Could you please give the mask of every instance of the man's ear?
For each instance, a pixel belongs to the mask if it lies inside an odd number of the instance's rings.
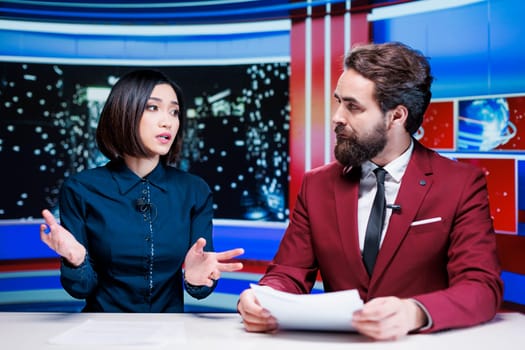
[[[401,105],[397,105],[394,109],[390,110],[389,116],[389,120],[392,125],[398,125],[404,128],[406,121],[408,117],[408,110],[405,106]]]

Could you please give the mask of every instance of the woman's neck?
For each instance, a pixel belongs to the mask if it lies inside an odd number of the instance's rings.
[[[135,157],[125,156],[124,161],[128,168],[141,178],[143,178],[153,171],[153,170],[158,164],[160,159],[159,157],[149,158],[139,158]]]

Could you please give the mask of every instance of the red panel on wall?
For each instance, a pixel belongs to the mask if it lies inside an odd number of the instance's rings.
[[[290,213],[293,210],[305,167],[305,121],[304,117],[305,111],[305,89],[304,85],[305,77],[305,24],[303,20],[292,24],[290,35],[291,47],[291,59],[290,94],[289,94],[291,111],[289,145],[290,143],[290,165],[289,172],[290,176],[289,191],[289,203]]]
[[[418,138],[421,143],[435,150],[454,150],[455,148],[454,142],[455,138],[454,129],[454,106],[452,101],[448,101],[446,102],[432,102],[429,106],[425,114],[422,126],[416,134],[416,138]]]
[[[331,41],[331,78],[332,94],[335,89],[339,78],[343,70],[344,66],[345,45],[344,38],[345,38],[344,31],[344,16],[332,16],[331,27],[332,32]],[[327,145],[330,149],[331,159],[334,160],[333,151],[333,147],[335,143],[335,134],[333,131],[333,125],[331,125],[332,129],[330,140]],[[337,106],[334,102],[334,98],[330,98],[331,106],[331,115],[333,115]]]
[[[489,195],[491,213],[494,219],[494,227],[497,232],[513,233],[517,233],[517,217],[516,196],[517,194],[515,176],[516,172],[514,159],[481,159],[459,159],[459,161],[475,165],[484,170],[486,176]]]
[[[351,43],[354,44],[363,43],[367,43],[371,42],[370,25],[367,19],[368,12],[361,12],[359,13],[352,13],[351,20]]]
[[[351,42],[369,42],[369,26],[366,19],[366,13],[356,13],[351,15],[350,23],[351,33],[345,33],[345,16],[343,11],[338,11],[337,15],[328,17],[330,22],[330,33],[325,32],[326,17],[321,13],[316,13],[315,17],[310,19],[311,29],[311,52],[306,53],[306,25],[305,18],[298,18],[293,20],[290,34],[291,44],[291,51],[290,104],[291,108],[290,137],[290,168],[289,209],[293,210],[304,172],[309,169],[320,166],[333,159],[333,152],[334,138],[333,127],[329,119],[336,109],[332,98],[326,99],[326,84],[329,79],[329,95],[331,96],[342,71],[346,39],[351,38]],[[306,136],[306,104],[312,113],[309,121],[311,128],[310,134]],[[326,70],[325,41],[330,39],[329,70]],[[307,73],[311,81],[311,95],[306,95],[306,83]],[[311,70],[307,72],[306,61],[307,53],[311,59]],[[328,117],[326,111],[326,103],[330,104]],[[310,152],[306,152],[307,146]]]
[[[325,126],[325,91],[325,52],[324,48],[325,38],[325,20],[322,16],[321,18],[312,19],[312,42],[311,49],[312,64],[311,71],[312,91],[308,103],[310,104],[311,112],[311,168],[315,168],[324,164]]]

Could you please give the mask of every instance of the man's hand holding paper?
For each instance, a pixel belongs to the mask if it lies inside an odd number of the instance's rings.
[[[327,293],[309,294],[295,294],[278,291],[267,286],[262,286],[251,284],[251,288],[261,307],[270,312],[276,322],[275,326],[281,329],[309,330],[330,331],[355,331],[351,324],[352,320],[352,314],[363,307],[363,303],[356,290],[351,290]]]

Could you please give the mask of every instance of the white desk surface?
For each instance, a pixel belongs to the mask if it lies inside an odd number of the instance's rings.
[[[427,335],[410,335],[396,341],[382,342],[374,342],[363,336],[353,333],[334,333],[283,331],[273,334],[248,333],[244,329],[239,315],[234,313],[202,314],[100,314],[78,313],[44,313],[0,312],[0,347],[5,350],[26,349],[37,350],[44,349],[67,350],[88,349],[94,350],[117,349],[202,349],[211,350],[234,349],[255,350],[259,349],[270,350],[314,349],[318,350],[341,349],[396,349],[451,350],[455,349],[468,350],[473,349],[510,350],[525,349],[525,314],[515,313],[502,313],[497,315],[494,320],[486,324],[466,329],[446,331]],[[129,330],[135,323],[140,328],[121,341],[111,344],[102,342],[99,333],[82,335],[64,344],[53,344],[49,340],[85,326],[89,319],[89,324],[111,328],[121,326]],[[137,334],[153,326],[169,329],[170,333],[148,344],[138,344],[132,339],[139,338],[152,338],[151,333]],[[131,344],[123,345],[126,341]],[[109,333],[114,332],[108,328]]]

